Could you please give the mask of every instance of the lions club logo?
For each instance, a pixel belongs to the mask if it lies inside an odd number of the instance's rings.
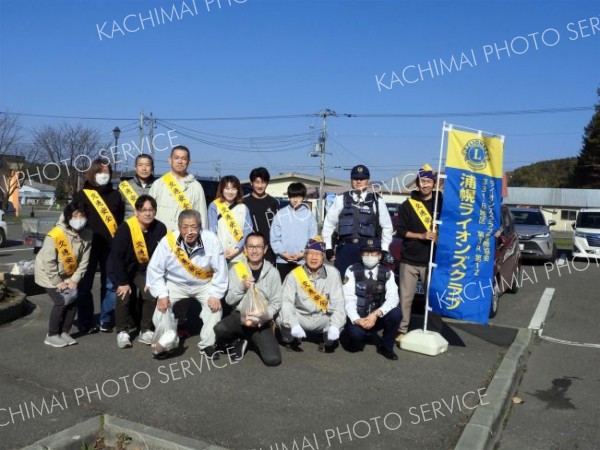
[[[463,157],[465,161],[470,168],[475,171],[484,169],[487,166],[489,158],[489,154],[488,150],[484,141],[480,139],[473,139],[468,141],[462,151]]]

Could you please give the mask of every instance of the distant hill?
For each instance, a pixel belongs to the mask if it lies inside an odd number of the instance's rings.
[[[560,159],[542,161],[529,165],[517,168],[509,175],[508,187],[539,187],[562,188],[569,187],[569,182],[577,161],[577,157],[571,157]]]

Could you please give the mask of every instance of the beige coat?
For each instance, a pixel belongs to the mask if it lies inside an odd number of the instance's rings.
[[[77,268],[71,277],[68,277],[61,259],[58,254],[54,241],[50,236],[46,235],[43,245],[36,258],[35,263],[35,282],[40,286],[46,288],[54,288],[63,281],[70,278],[73,282],[79,283],[87,268],[91,249],[92,231],[85,228],[79,232],[79,233],[69,228],[61,221],[57,225],[65,234],[70,244],[78,264]]]

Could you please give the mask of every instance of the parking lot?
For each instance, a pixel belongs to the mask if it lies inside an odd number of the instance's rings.
[[[593,423],[599,412],[595,400],[598,394],[596,348],[559,343],[597,343],[597,292],[600,269],[595,263],[560,261],[558,265],[524,264],[524,278],[519,293],[501,295],[499,312],[488,326],[446,321],[442,332],[451,345],[446,353],[433,357],[399,350],[399,362],[386,361],[370,346],[355,355],[338,348],[334,354],[320,354],[315,344],[305,342],[300,353],[284,351],[282,366],[266,368],[252,351],[240,363],[233,364],[226,357],[213,364],[200,358],[195,345],[199,336],[186,339],[183,353],[165,361],[152,360],[148,347],[135,343],[132,349],[118,350],[114,333],[81,337],[77,346],[55,350],[43,345],[50,305],[45,294],[29,298],[38,307],[28,316],[0,328],[0,343],[2,347],[0,398],[0,448],[18,448],[104,412],[157,428],[235,449],[316,448],[387,449],[393,448],[442,449],[453,448],[473,410],[495,400],[486,396],[486,387],[519,329],[527,328],[547,287],[555,289],[542,334],[556,340],[536,340],[518,394],[525,402],[514,406],[501,437],[500,448],[593,448],[600,435]],[[9,226],[10,247],[0,249],[0,265],[33,258],[32,252],[18,244],[18,225]]]

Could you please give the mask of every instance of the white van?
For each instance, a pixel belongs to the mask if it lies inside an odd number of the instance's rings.
[[[583,209],[578,212],[576,222],[571,223],[574,230],[573,241],[573,258],[600,258],[600,207],[593,209]]]

